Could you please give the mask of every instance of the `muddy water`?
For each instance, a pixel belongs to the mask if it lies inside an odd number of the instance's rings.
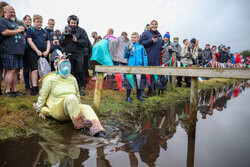
[[[72,127],[67,125],[64,129],[48,128],[40,128],[39,135],[19,140],[9,140],[0,143],[0,166],[3,167],[56,166],[84,166],[88,167],[96,166],[100,167],[111,166],[119,167],[136,166],[184,166],[221,167],[250,166],[250,143],[249,145],[250,135],[249,131],[250,125],[250,107],[249,103],[250,93],[249,84],[245,82],[241,83],[210,90],[200,91],[199,96],[196,129],[195,138],[190,135],[189,124],[189,116],[191,112],[189,109],[189,100],[183,101],[174,106],[166,107],[163,106],[147,117],[136,116],[124,123],[113,120],[106,123],[105,126],[108,135],[108,139],[93,138],[85,135],[83,132],[72,130]]]

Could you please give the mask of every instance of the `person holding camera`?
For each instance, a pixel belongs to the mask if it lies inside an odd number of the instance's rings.
[[[193,65],[195,61],[198,57],[198,50],[199,48],[198,43],[199,41],[194,38],[193,37],[190,41],[189,45],[187,41],[188,40],[183,41],[184,43],[183,50],[182,48],[181,55],[181,63],[185,64],[183,65],[187,65],[189,66]],[[190,87],[191,85],[191,77],[185,77],[186,87]],[[181,77],[178,77],[178,79],[177,86],[181,86],[182,85],[181,82]]]
[[[225,45],[221,45],[217,48],[219,49],[219,53],[218,62],[223,63],[227,63],[228,62],[230,58],[229,54]]]
[[[51,32],[52,39],[53,39],[51,48],[50,49],[51,56],[50,57],[50,61],[51,71],[55,71],[54,62],[55,60],[56,55],[57,57],[57,53],[56,51],[57,49],[61,51],[62,51],[62,48],[59,42],[58,37],[56,33],[57,32],[53,32],[52,34]]]
[[[86,87],[86,74],[84,71],[84,56],[90,56],[84,54],[88,54],[87,50],[89,50],[89,40],[86,31],[82,28],[78,26],[79,24],[79,19],[78,17],[74,15],[70,15],[67,20],[68,24],[65,28],[64,33],[63,31],[62,37],[60,41],[61,46],[64,47],[65,53],[63,54],[67,55],[71,55],[68,57],[71,63],[71,71],[72,75],[76,78],[79,88],[80,92],[80,95],[83,96],[85,95]]]

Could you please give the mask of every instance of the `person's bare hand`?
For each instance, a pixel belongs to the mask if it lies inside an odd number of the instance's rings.
[[[46,116],[40,112],[39,114],[39,118],[40,117],[45,120],[46,118]]]
[[[37,51],[37,54],[40,58],[42,56],[42,52],[41,51]]]
[[[129,49],[133,49],[133,44],[131,43],[129,47]]]
[[[47,57],[49,52],[46,51],[42,53],[45,57]]]
[[[153,42],[156,43],[157,42],[157,38],[152,38]]]
[[[168,49],[172,49],[172,47],[170,46],[168,46]]]
[[[25,32],[23,31],[25,30],[23,26],[19,26],[17,30],[18,30],[19,34],[21,32]]]
[[[74,34],[72,40],[75,42],[77,42],[77,39],[75,35]]]

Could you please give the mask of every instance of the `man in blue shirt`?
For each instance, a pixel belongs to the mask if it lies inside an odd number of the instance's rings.
[[[6,89],[5,91],[5,95],[9,97],[14,97],[18,95],[24,95],[24,94],[16,90],[17,78],[18,70],[22,68],[23,62],[23,56],[25,49],[25,39],[23,34],[25,30],[23,26],[18,26],[18,24],[14,21],[16,20],[15,9],[11,6],[5,6],[4,9],[4,18],[0,18],[0,31],[2,36],[4,37],[2,42],[1,43],[2,58],[3,68],[5,68],[6,72],[4,79]]]

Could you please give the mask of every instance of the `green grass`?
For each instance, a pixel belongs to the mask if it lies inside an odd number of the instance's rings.
[[[119,91],[109,90],[103,90],[101,103],[99,115],[101,121],[112,119],[123,121],[125,121],[137,116],[148,117],[152,117],[152,112],[158,109],[162,108],[166,106],[170,106],[178,103],[189,98],[190,89],[186,88],[174,88],[170,92],[170,85],[164,95],[150,97],[145,99],[145,102],[141,102],[136,99],[136,92],[134,91],[130,94],[133,100],[132,104],[126,102],[126,93],[125,89],[121,94]],[[53,119],[49,119],[43,120],[39,118],[32,107],[34,102],[37,100],[37,96],[25,95],[27,96],[12,98],[0,96],[0,139],[4,139],[21,136],[26,136],[31,134],[35,134],[40,128],[50,126],[62,127],[67,124],[71,124],[70,122],[66,123],[61,123]],[[238,80],[222,79],[212,79],[204,82],[199,82],[199,89],[209,89],[214,87],[218,87],[232,83]],[[87,95],[82,98],[82,103],[92,105],[93,101],[94,90],[87,90]],[[19,89],[24,92],[24,84],[18,84]]]

